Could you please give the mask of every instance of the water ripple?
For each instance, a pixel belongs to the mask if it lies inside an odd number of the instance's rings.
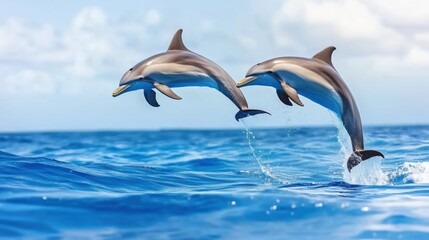
[[[429,237],[429,185],[429,144],[429,126],[373,127],[365,129],[367,147],[385,152],[386,159],[371,159],[356,167],[350,175],[344,168],[350,149],[347,136],[333,128],[253,129],[248,126],[246,131],[192,131],[36,133],[0,134],[0,227],[0,236],[8,238],[145,238],[149,239],[170,238],[178,239],[201,238],[237,238],[254,239],[290,236],[294,238],[309,238],[309,233],[320,238],[383,238],[424,239]]]

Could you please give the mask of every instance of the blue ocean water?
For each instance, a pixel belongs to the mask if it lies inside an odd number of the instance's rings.
[[[4,238],[20,238],[111,239],[126,238],[149,239],[336,239],[429,239],[429,126],[365,127],[366,147],[384,152],[386,159],[371,159],[356,167],[351,174],[343,169],[350,151],[347,137],[335,128],[305,128],[186,131],[75,132],[31,133],[0,133],[0,236]]]

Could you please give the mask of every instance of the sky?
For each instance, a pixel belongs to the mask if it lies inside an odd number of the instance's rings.
[[[159,109],[147,105],[141,91],[131,92],[116,98],[111,96],[124,72],[141,60],[166,50],[175,31],[184,28],[183,41],[189,49],[206,57],[220,65],[237,81],[243,78],[248,69],[256,63],[276,57],[287,56],[310,57],[331,44],[338,47],[333,56],[333,63],[355,97],[364,125],[428,124],[429,56],[429,2],[424,0],[348,0],[342,1],[316,0],[256,1],[199,1],[195,0],[179,1],[17,1],[1,1],[0,16],[0,132],[27,131],[118,130],[189,128],[243,128],[242,124],[235,121],[234,116],[238,109],[222,94],[211,88],[181,88],[174,91],[184,99],[177,101],[158,94]],[[327,110],[302,97],[305,107],[287,107],[277,99],[274,88],[249,87],[242,90],[251,108],[264,109],[273,115],[259,115],[245,120],[248,125],[259,127],[277,127],[317,125],[332,125],[332,117]]]

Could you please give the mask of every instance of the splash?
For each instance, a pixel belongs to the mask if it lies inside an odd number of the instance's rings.
[[[429,183],[429,162],[405,162],[404,164],[397,169],[389,174],[389,177],[392,183],[416,183],[425,184]]]
[[[377,158],[378,159],[372,159],[361,163],[353,169],[354,170],[350,173],[344,168],[343,176],[345,181],[349,183],[355,184],[366,185],[385,185],[390,183],[389,179],[387,174],[383,171],[381,166],[382,160]]]
[[[383,159],[379,158],[374,158],[361,162],[358,166],[354,167],[351,173],[348,172],[347,167],[347,161],[352,151],[350,139],[348,134],[341,122],[341,121],[332,113],[334,124],[338,130],[338,142],[341,147],[340,154],[343,161],[342,165],[343,169],[343,178],[345,182],[353,184],[366,185],[378,185],[420,183],[429,183],[429,162],[406,162],[396,169],[391,171],[383,171],[382,167]]]
[[[255,136],[251,130],[247,125],[244,119],[242,119],[243,125],[245,129],[246,139],[247,137],[249,147],[254,158],[261,172],[266,178],[263,178],[266,180],[270,182],[278,182],[283,184],[287,184],[290,182],[279,177],[274,175],[272,167],[262,155],[261,151],[257,152],[254,146],[253,147],[253,142],[256,140]]]
[[[338,130],[338,135],[337,139],[341,147],[340,153],[341,155],[343,171],[343,178],[345,182],[353,184],[368,185],[384,185],[389,183],[388,174],[384,173],[381,166],[382,162],[380,158],[375,158],[365,161],[361,162],[358,166],[354,167],[351,173],[347,171],[347,162],[349,157],[352,153],[351,143],[350,138],[340,119],[333,113],[331,111],[331,115],[335,126]]]

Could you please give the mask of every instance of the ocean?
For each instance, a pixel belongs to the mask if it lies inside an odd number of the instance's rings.
[[[351,151],[349,140],[342,130],[338,131],[335,127],[305,127],[270,129],[253,129],[244,125],[243,130],[176,130],[154,131],[60,132],[22,133],[0,133],[0,238],[61,239],[429,239],[429,126],[390,126],[368,127],[364,128],[366,148],[382,151],[386,159],[374,158],[366,161],[348,173],[344,165]]]

